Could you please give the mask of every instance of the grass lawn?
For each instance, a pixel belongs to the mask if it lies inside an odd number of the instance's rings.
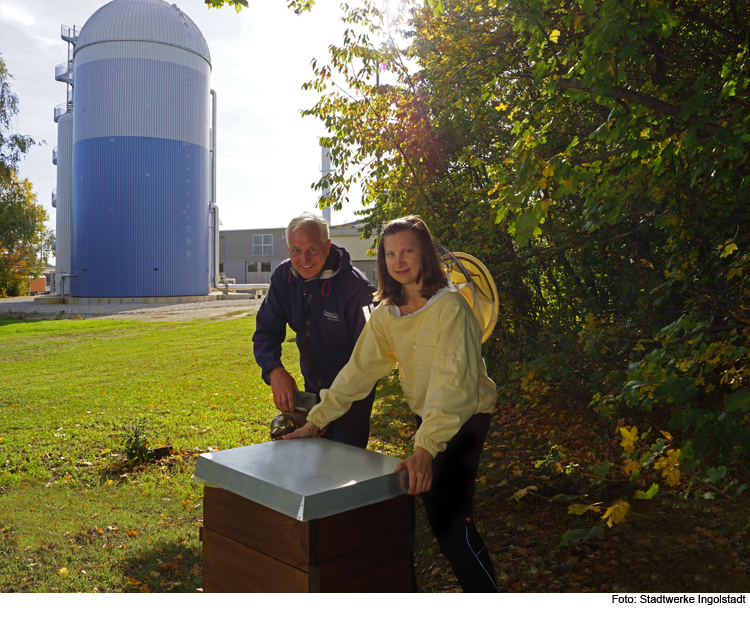
[[[106,320],[0,320],[0,592],[141,591],[195,591],[202,582],[201,546],[197,534],[202,522],[202,487],[192,481],[198,453],[269,441],[269,422],[277,413],[251,353],[255,316],[222,321],[170,323]],[[149,447],[172,445],[169,456],[133,466],[126,461],[126,440],[134,438],[135,425],[141,426]],[[399,417],[392,423],[374,422],[374,428],[391,432],[374,439],[374,447],[384,452],[405,452],[408,424]],[[284,348],[285,364],[301,382],[291,332]],[[385,395],[384,403],[391,405],[393,398]]]

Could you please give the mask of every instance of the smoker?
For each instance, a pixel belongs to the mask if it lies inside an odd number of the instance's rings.
[[[405,493],[405,472],[394,473],[399,459],[316,437],[272,442],[199,455],[194,476],[205,484],[204,505],[204,524],[200,532],[203,545],[203,592],[402,592],[411,590],[412,570],[412,538],[409,502]]]

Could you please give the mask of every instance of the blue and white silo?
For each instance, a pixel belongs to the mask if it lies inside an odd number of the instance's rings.
[[[114,0],[97,10],[82,27],[74,49],[74,80],[72,182],[71,265],[70,294],[75,297],[147,297],[205,295],[209,293],[210,117],[210,54],[205,40],[194,22],[175,5],[159,0]]]

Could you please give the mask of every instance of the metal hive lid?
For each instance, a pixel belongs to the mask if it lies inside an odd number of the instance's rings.
[[[199,455],[195,469],[195,480],[222,488],[295,519],[305,521],[322,518],[392,498],[401,494],[408,486],[407,471],[393,472],[400,459],[321,438],[311,438],[270,442]]]
[[[90,17],[81,29],[75,49],[76,53],[86,46],[98,43],[112,41],[147,41],[171,45],[194,52],[203,58],[210,64],[211,60],[207,42],[194,22],[174,4],[170,4],[162,0],[114,0],[100,8]]]

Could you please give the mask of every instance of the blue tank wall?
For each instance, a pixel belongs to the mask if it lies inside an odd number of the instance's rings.
[[[177,168],[201,168],[207,165],[208,155],[206,150],[188,143],[156,138],[117,137],[113,143],[110,138],[96,138],[76,143],[73,150],[74,174],[92,177],[94,182],[75,184],[73,196],[74,210],[72,224],[74,235],[72,258],[73,271],[79,275],[73,284],[72,295],[80,297],[130,297],[204,295],[208,293],[208,191],[198,183],[185,183],[186,179],[171,173]],[[140,170],[133,170],[134,161]]]
[[[137,297],[205,295],[209,292],[209,217],[210,185],[208,132],[210,67],[206,61],[193,53],[167,45],[150,42],[126,41],[91,44],[76,54],[73,145],[73,209],[71,225],[71,272],[78,277],[71,280],[71,294],[76,297]]]

